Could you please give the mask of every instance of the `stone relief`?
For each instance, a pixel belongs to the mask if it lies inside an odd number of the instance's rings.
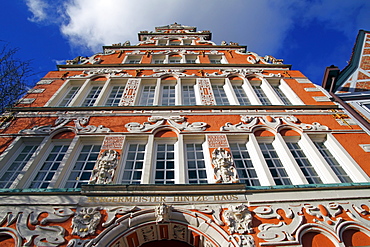
[[[77,235],[81,237],[85,237],[88,235],[94,235],[101,218],[100,208],[98,207],[92,208],[84,208],[86,207],[77,209],[76,213],[72,220],[72,233],[73,235]]]
[[[252,224],[252,216],[250,211],[249,211],[247,206],[243,204],[241,204],[236,206],[230,205],[229,205],[228,209],[223,212],[223,216],[225,220],[231,234],[236,233],[242,234],[249,233],[253,233]]]
[[[176,224],[173,227],[173,239],[179,240],[181,241],[185,241],[186,239],[186,232],[187,228],[185,226]]]
[[[255,247],[255,244],[253,236],[249,235],[234,235],[234,237],[238,238],[238,241],[239,247]]]
[[[216,148],[212,153],[212,164],[214,168],[214,172],[216,180],[215,182],[218,183],[235,183],[239,182],[236,169],[235,169],[233,160],[231,156],[230,152],[222,148]]]
[[[157,240],[157,238],[155,230],[153,226],[151,225],[152,226],[147,226],[140,229],[141,234],[144,241],[147,242]]]
[[[64,117],[59,117],[55,122],[55,126],[48,125],[46,126],[34,126],[34,127],[30,129],[25,129],[18,132],[21,134],[48,134],[56,130],[66,126],[68,122],[73,121],[75,125],[74,127],[70,126],[67,127],[71,127],[75,129],[77,133],[107,133],[112,131],[108,128],[106,128],[102,125],[96,126],[98,127],[91,125],[87,125],[89,121],[90,117],[84,117],[62,116]]]
[[[155,207],[155,212],[156,222],[158,223],[162,223],[169,222],[169,218],[170,214],[172,211],[172,207],[167,205],[163,203]]]
[[[131,78],[129,79],[128,79],[127,83],[124,89],[124,90],[119,106],[132,106],[134,103],[138,88],[139,88],[140,80],[141,79],[137,79]]]
[[[203,122],[199,122],[189,123],[185,121],[185,117],[177,116],[164,117],[162,116],[153,116],[148,118],[148,122],[145,122],[142,124],[135,122],[131,122],[126,124],[125,126],[129,132],[139,133],[148,131],[153,130],[159,127],[164,126],[165,120],[170,126],[174,127],[180,131],[203,131],[207,128],[207,123]],[[155,123],[153,124],[150,123]]]
[[[243,121],[236,124],[227,123],[219,129],[222,131],[252,131],[254,127],[258,126],[262,126],[264,125],[271,128],[278,130],[281,126],[289,126],[301,129],[303,131],[325,131],[329,130],[329,128],[316,122],[309,124],[301,123],[296,117],[291,115],[287,116],[255,116],[241,115],[241,121]]]
[[[95,166],[92,172],[92,175],[89,184],[111,184],[113,179],[116,167],[117,167],[119,156],[118,152],[114,150],[105,150],[99,157]]]
[[[92,69],[90,70],[86,70],[82,72],[82,74],[70,76],[67,78],[89,78],[95,76],[101,75],[109,77],[132,77],[132,75],[128,74],[123,70],[113,69]]]
[[[209,78],[197,78],[196,80],[197,84],[199,87],[199,89],[201,97],[201,101],[203,105],[216,105],[216,102],[214,97],[213,92]]]

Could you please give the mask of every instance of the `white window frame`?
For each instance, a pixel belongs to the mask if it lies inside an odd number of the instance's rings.
[[[72,87],[79,86],[79,90],[78,90],[77,94],[75,94],[66,106],[72,106],[72,103],[78,98],[81,93],[83,85],[86,83],[86,80],[76,79],[68,79],[70,80],[66,80],[63,84],[57,91],[48,101],[45,105],[46,107],[49,106],[59,106],[70,91]]]
[[[142,60],[142,57],[144,56],[140,55],[127,55],[124,60],[123,63],[126,64],[140,64]],[[132,61],[136,61],[134,63],[130,62]]]

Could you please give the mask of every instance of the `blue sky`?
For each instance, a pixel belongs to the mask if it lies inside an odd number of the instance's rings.
[[[142,30],[153,30],[155,26],[161,26],[176,22],[184,25],[197,26],[199,30],[210,30],[213,34],[213,41],[219,44],[224,40],[246,45],[249,51],[256,52],[261,56],[270,55],[283,60],[285,64],[292,64],[292,69],[300,70],[316,84],[320,84],[326,66],[335,65],[343,69],[349,61],[354,43],[359,29],[370,30],[370,0],[227,0],[189,0],[185,1],[169,0],[43,0],[3,0],[0,12],[0,40],[15,48],[19,48],[18,59],[31,60],[36,75],[31,79],[35,82],[51,70],[56,70],[56,64],[64,64],[65,60],[72,59],[79,55],[89,56],[102,51],[101,46],[130,40],[131,44],[137,44],[137,33]]]

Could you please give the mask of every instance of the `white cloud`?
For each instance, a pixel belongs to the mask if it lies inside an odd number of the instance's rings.
[[[48,6],[48,4],[42,0],[26,0],[26,3],[28,7],[30,12],[32,12],[33,16],[30,18],[27,19],[31,21],[34,22],[39,22],[45,20],[47,17],[46,10]]]
[[[165,25],[176,22],[186,25],[197,26],[199,30],[212,30],[214,42],[219,43],[223,40],[237,42],[248,45],[248,49],[260,53],[260,55],[273,54],[284,47],[284,41],[289,33],[294,27],[311,23],[315,20],[331,28],[353,35],[349,30],[358,29],[361,23],[370,21],[368,14],[370,10],[370,1],[334,0],[288,0],[278,0],[274,1],[264,0],[255,1],[251,0],[189,0],[185,1],[163,0],[73,0],[63,1],[59,0],[49,1],[49,6],[41,0],[27,0],[27,4],[33,15],[32,21],[50,21],[59,25],[62,33],[69,41],[72,47],[87,51],[100,52],[101,46],[130,40],[132,45],[137,43],[137,33],[142,30],[153,30],[155,26]],[[46,8],[49,12],[46,16]]]

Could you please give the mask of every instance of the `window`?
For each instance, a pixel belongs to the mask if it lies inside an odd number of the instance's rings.
[[[167,40],[158,40],[157,45],[162,46],[168,45],[167,44]]]
[[[171,106],[175,105],[175,86],[173,85],[162,85],[162,100],[161,105],[167,106]]]
[[[70,144],[56,144],[58,145],[54,145],[39,171],[31,183],[29,187],[30,188],[46,188],[48,187],[56,172],[57,172],[60,165],[68,149],[69,145]]]
[[[230,143],[230,149],[235,165],[239,178],[240,182],[247,184],[249,186],[259,186],[260,184],[250,156],[248,152],[245,144],[235,143]]]
[[[339,180],[343,183],[351,183],[352,181],[351,179],[345,171],[325,145],[325,143],[323,142],[314,142],[315,145],[334,172],[337,176]]]
[[[283,92],[279,86],[280,85],[272,85],[272,89],[273,88],[275,92],[278,96],[283,102],[286,105],[292,105],[292,104],[285,94]]]
[[[33,154],[36,150],[38,146],[39,145],[31,144],[25,144],[18,155],[16,157],[11,163],[10,167],[4,172],[0,179],[0,188],[10,188],[13,183],[19,175],[19,174],[23,173],[22,171],[25,166],[30,159]]]
[[[193,64],[197,63],[197,56],[195,55],[187,55],[185,56],[186,62],[187,63]]]
[[[299,167],[306,178],[308,183],[311,184],[322,184],[322,181],[315,170],[311,163],[308,159],[298,143],[292,142],[288,142],[286,143],[292,154]]]
[[[213,92],[217,105],[229,105],[229,102],[226,94],[224,90],[223,85],[212,85],[212,88]]]
[[[140,105],[146,106],[153,105],[154,101],[155,91],[155,86],[153,85],[144,85],[142,89],[141,95],[140,99],[139,104]]]
[[[169,43],[169,45],[176,45],[177,46],[181,44],[181,41],[179,40],[170,40]]]
[[[221,64],[222,62],[222,56],[218,55],[209,55],[209,57],[210,63],[215,64]]]
[[[262,89],[260,85],[252,85],[252,87],[261,103],[263,104],[261,105],[271,105],[271,102],[270,101]]]
[[[93,86],[90,91],[86,98],[85,99],[82,105],[83,106],[93,106],[95,103],[103,87],[104,86]]]
[[[120,183],[139,184],[140,184],[141,180],[143,166],[144,162],[145,150],[145,144],[129,144],[127,151],[126,160],[125,160],[123,177]]]
[[[207,178],[206,169],[203,152],[202,144],[197,144],[194,143],[190,144],[186,144],[186,157],[188,176],[188,183],[198,183],[196,184],[203,183],[207,183]]]
[[[170,56],[169,59],[169,63],[172,64],[176,64],[181,63],[181,57],[179,56]]]
[[[165,60],[165,56],[163,55],[153,55],[152,58],[152,63],[157,64],[163,64]]]
[[[155,184],[174,184],[175,182],[175,146],[176,145],[172,144],[162,143],[164,144],[157,144],[156,147],[155,170],[155,178],[154,180]]]
[[[233,85],[233,89],[238,100],[240,105],[251,105],[251,104],[245,92],[242,87],[242,85]]]
[[[65,96],[61,102],[60,102],[59,106],[64,107],[64,106],[68,106],[72,100],[76,95],[78,92],[80,88],[80,86],[72,86],[69,91]]]
[[[183,85],[182,88],[182,95],[183,105],[196,105],[196,101],[194,89],[194,85]]]
[[[80,188],[82,184],[87,184],[90,179],[91,175],[99,154],[101,146],[99,145],[84,145],[81,150],[79,155],[69,176],[65,187],[68,188]]]
[[[124,63],[129,64],[139,64],[141,60],[141,56],[129,56],[126,58],[126,62]]]
[[[259,143],[259,146],[261,150],[266,162],[272,176],[276,185],[292,185],[291,181],[288,176],[286,171],[279,158],[272,144],[273,143]]]
[[[125,86],[113,86],[111,91],[109,95],[105,105],[108,106],[118,106],[123,95],[124,90]]]

